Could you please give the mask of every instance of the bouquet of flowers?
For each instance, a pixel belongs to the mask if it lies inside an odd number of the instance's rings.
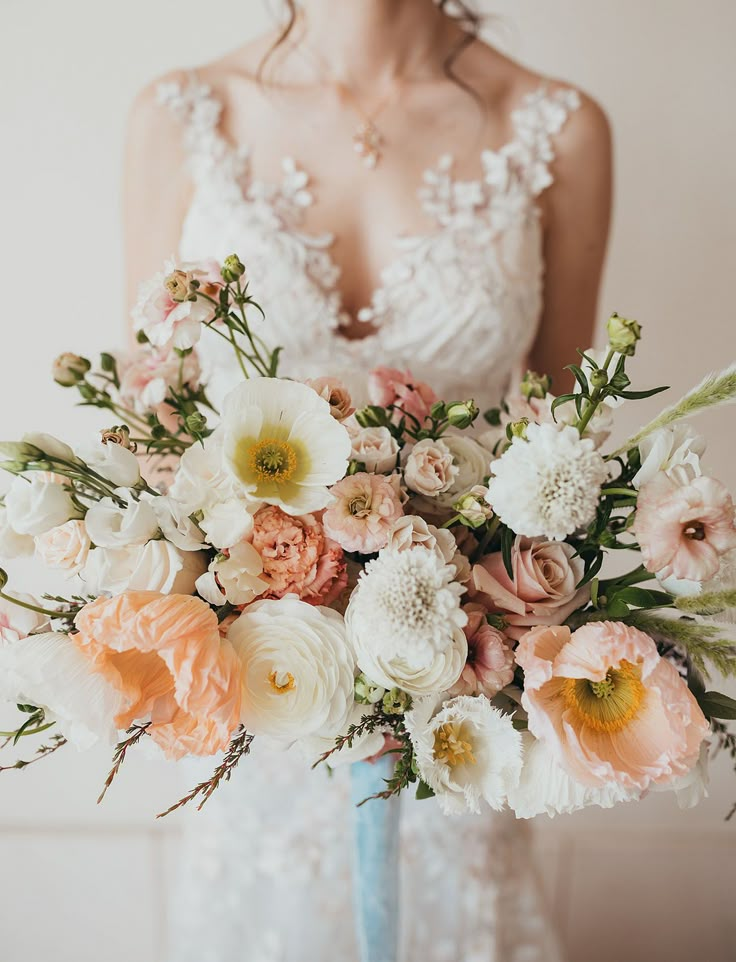
[[[213,775],[174,806],[207,800],[249,750],[254,737],[292,746],[325,767],[385,755],[394,760],[378,797],[390,798],[413,785],[419,798],[434,796],[445,813],[480,812],[482,803],[527,817],[640,798],[651,789],[670,789],[689,802],[705,791],[709,750],[736,745],[723,720],[736,718],[736,701],[708,688],[712,674],[736,674],[736,653],[728,622],[736,606],[736,532],[733,501],[724,485],[702,473],[703,443],[684,419],[736,397],[736,365],[708,378],[617,449],[603,453],[618,406],[658,392],[631,390],[625,367],[641,334],[637,322],[612,315],[606,352],[580,353],[573,393],[554,397],[548,378],[530,372],[500,408],[481,415],[473,399],[442,399],[408,373],[379,367],[367,376],[367,405],[356,408],[346,386],[329,375],[303,383],[278,377],[279,350],[269,350],[257,329],[266,322],[249,292],[243,264],[234,255],[221,264],[170,264],[144,288],[134,315],[139,348],[129,357],[63,355],[55,364],[54,378],[113,421],[90,443],[76,449],[44,433],[0,445],[4,469],[14,476],[0,508],[0,558],[31,554],[71,579],[67,595],[36,598],[9,590],[7,573],[0,571],[0,697],[18,704],[18,725],[5,735],[7,748],[39,738],[33,754],[3,767],[24,767],[72,742],[82,749],[103,738],[117,745],[106,789],[132,746],[144,740],[168,756],[219,755]],[[199,368],[196,346],[205,327],[230,343],[243,377],[216,411]],[[625,548],[635,556],[624,574],[603,573],[606,557]]]

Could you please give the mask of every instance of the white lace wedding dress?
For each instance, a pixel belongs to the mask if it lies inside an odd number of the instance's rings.
[[[248,149],[228,143],[219,130],[220,103],[195,77],[187,83],[161,85],[159,98],[181,118],[195,191],[179,248],[183,259],[219,258],[236,251],[246,265],[267,320],[261,330],[269,344],[286,344],[281,372],[294,377],[339,374],[358,392],[364,371],[378,364],[409,368],[447,399],[474,397],[482,409],[497,401],[533,342],[541,310],[544,267],[538,197],[552,181],[553,139],[580,101],[575,91],[541,89],[526,98],[513,115],[514,136],[503,149],[482,151],[478,180],[455,180],[450,154],[426,172],[418,195],[429,225],[426,233],[397,238],[394,261],[383,273],[370,305],[359,314],[376,332],[352,342],[339,334],[345,322],[329,235],[317,237],[301,232],[304,210],[315,202],[309,177],[292,159],[284,159],[281,182],[257,180],[250,175]],[[311,773],[300,755],[259,753],[257,739],[252,754],[186,829],[171,902],[169,962],[357,962],[351,904],[349,771]],[[540,895],[526,825],[509,814],[446,818],[432,800],[418,802],[407,794],[402,809],[402,945],[404,962],[560,962],[560,951]],[[202,349],[216,402],[239,377],[226,344],[211,334]],[[194,780],[203,769],[188,771]]]

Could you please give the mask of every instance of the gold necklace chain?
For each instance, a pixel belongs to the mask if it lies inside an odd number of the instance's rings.
[[[360,118],[360,122],[353,132],[352,139],[354,151],[361,159],[366,169],[374,169],[382,159],[383,151],[386,141],[376,122],[377,117],[398,97],[398,87],[387,93],[369,112],[364,109],[354,91],[348,84],[333,79],[332,84],[341,96]]]

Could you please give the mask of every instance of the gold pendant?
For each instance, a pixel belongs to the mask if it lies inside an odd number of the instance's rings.
[[[383,138],[375,125],[370,121],[364,121],[356,130],[353,136],[353,144],[355,152],[360,156],[366,168],[371,169],[376,167],[382,157],[381,148],[384,143]]]

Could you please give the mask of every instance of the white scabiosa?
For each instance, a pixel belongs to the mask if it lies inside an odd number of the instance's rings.
[[[240,658],[243,670],[242,722],[250,732],[292,743],[305,738],[319,737],[333,740],[347,729],[354,707],[354,663],[347,640],[342,616],[330,609],[309,604],[290,596],[281,599],[257,601],[246,609],[228,630],[228,637]]]
[[[487,498],[494,511],[508,527],[518,534],[530,537],[545,537],[551,540],[562,540],[579,529],[587,527],[593,519],[600,500],[601,487],[607,477],[606,464],[590,439],[581,438],[576,428],[566,427],[561,430],[550,424],[530,424],[527,429],[527,439],[515,438],[505,453],[491,465],[492,474]]]
[[[493,810],[503,810],[510,792],[518,785],[522,767],[522,738],[514,728],[511,717],[497,710],[484,695],[457,697],[445,703],[436,712],[436,699],[419,699],[405,716],[407,729],[411,739],[420,776],[435,793],[444,814],[480,813],[483,799]]]
[[[456,567],[447,563],[439,552],[415,547],[407,550],[385,549],[378,557],[367,564],[351,597],[345,617],[349,635],[359,667],[369,677],[387,688],[398,687],[413,694],[425,694],[449,688],[459,677],[467,656],[467,642],[463,630],[468,616],[461,610],[460,601],[464,588],[455,581]]]

